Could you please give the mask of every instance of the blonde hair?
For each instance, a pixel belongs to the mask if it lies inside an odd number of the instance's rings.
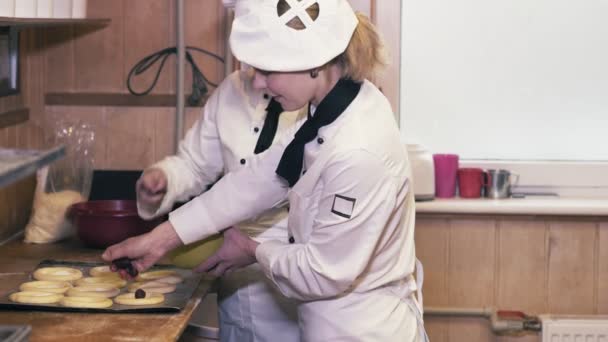
[[[383,41],[377,30],[368,17],[358,11],[356,14],[359,21],[348,46],[345,51],[334,59],[331,63],[337,63],[343,68],[344,72],[343,76],[351,79],[355,81],[362,81],[366,79],[374,82],[379,72],[386,64],[386,55]]]

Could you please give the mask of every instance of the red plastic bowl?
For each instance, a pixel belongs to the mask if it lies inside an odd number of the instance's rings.
[[[101,200],[76,203],[70,207],[69,216],[76,228],[77,235],[81,241],[89,247],[100,248],[104,248],[120,242],[130,237],[136,236],[148,232],[163,221],[163,219],[156,219],[149,221],[145,221],[138,216],[137,211],[136,202],[131,200]]]

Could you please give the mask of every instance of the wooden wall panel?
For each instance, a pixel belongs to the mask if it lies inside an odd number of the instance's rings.
[[[74,27],[65,27],[52,27],[44,29],[45,37],[45,48],[46,66],[45,91],[52,92],[66,92],[75,91],[75,69],[74,40],[73,42],[74,31]]]
[[[545,222],[538,220],[500,220],[498,224],[498,250],[497,307],[508,310],[522,310],[531,314],[546,313],[546,293],[545,288],[547,280],[546,269],[547,262],[545,246],[546,234]]]
[[[197,47],[214,53],[223,56],[225,52],[225,37],[224,22],[226,15],[224,8],[221,1],[211,1],[185,0],[185,6],[186,38],[185,36],[186,45]],[[215,59],[199,52],[191,52],[196,63],[204,75],[212,82],[218,84],[224,77],[224,65]],[[185,85],[186,93],[190,93],[192,84],[191,69],[187,64]],[[211,92],[214,88],[209,89]]]
[[[154,152],[153,160],[158,161],[165,157],[174,154],[174,133],[175,127],[174,123],[175,113],[175,109],[171,108],[159,108],[155,115]],[[142,168],[149,166],[145,164]]]
[[[31,29],[21,31],[21,41],[22,45],[21,54],[21,95],[23,98],[23,106],[29,108],[29,120],[26,124],[30,128],[26,131],[21,130],[21,133],[27,135],[19,140],[26,141],[26,147],[33,148],[49,147],[45,140],[45,135],[40,130],[46,123],[44,112],[45,108],[42,96],[45,88],[45,62],[46,58],[45,54],[44,45],[45,36],[44,31]]]
[[[599,222],[598,243],[598,273],[597,284],[598,304],[597,313],[599,314],[608,315],[608,222]]]
[[[450,230],[449,220],[445,219],[417,218],[417,227],[425,227],[422,229],[416,229],[415,236],[417,257],[423,264],[425,277],[423,286],[424,306],[448,306],[448,276],[449,262]]]
[[[470,318],[457,318],[453,319],[450,319],[448,326],[448,342],[459,342],[463,341],[472,342],[483,342],[492,341],[494,337],[492,333],[487,320]]]
[[[430,341],[437,342],[449,342],[448,329],[449,319],[447,318],[429,317],[425,317],[425,329]]]
[[[108,137],[106,151],[108,164],[104,165],[104,169],[137,170],[154,163],[154,136],[155,132],[154,127],[155,108],[126,108],[108,107],[106,111],[107,125],[107,129],[106,133]]]
[[[35,178],[31,176],[0,189],[0,241],[7,239],[23,228],[29,219],[35,184]]]
[[[17,131],[15,126],[12,126],[1,129],[0,130],[0,147],[9,148],[16,148],[17,146]]]
[[[173,21],[168,18],[174,2],[163,0],[130,0],[125,2],[125,17],[128,18],[125,22],[124,38],[125,42],[125,67],[122,74],[123,78],[122,82],[125,86],[122,91],[126,91],[126,82],[129,71],[143,58],[156,52],[175,45],[175,40],[173,34]],[[173,93],[175,88],[174,71],[175,59],[171,58],[165,65],[152,94],[164,94]],[[158,63],[143,74],[133,78],[132,86],[136,91],[141,92],[150,87],[160,63]]]
[[[88,5],[88,17],[111,18],[111,24],[101,29],[79,26],[75,30],[74,42],[75,90],[82,92],[119,92],[125,89],[124,85],[125,75],[125,21],[124,12],[125,0],[106,0],[102,1],[90,1]]]
[[[491,341],[498,342],[541,342],[542,340],[542,336],[538,333],[526,333],[528,334],[513,336],[498,336],[494,337]]]
[[[548,287],[548,311],[556,314],[594,314],[596,305],[596,297],[594,293],[595,285],[595,252],[596,224],[588,222],[551,221],[548,243],[549,267]]]
[[[448,297],[449,305],[455,307],[480,307],[494,304],[495,268],[495,258],[496,252],[495,245],[496,233],[493,221],[478,220],[455,219],[451,221],[449,255]]]

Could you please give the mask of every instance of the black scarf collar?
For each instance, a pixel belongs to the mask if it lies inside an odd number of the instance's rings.
[[[290,187],[293,187],[298,181],[302,171],[305,145],[316,137],[320,128],[333,122],[342,114],[355,98],[359,92],[362,85],[349,79],[340,79],[334,87],[321,102],[317,108],[313,117],[308,119],[300,128],[296,133],[294,138],[290,144],[285,149],[276,171],[276,173],[287,181]]]
[[[284,111],[282,107],[278,102],[273,99],[272,98],[266,109],[267,114],[254,151],[255,154],[258,154],[264,151],[270,147],[273,141],[278,127],[279,119],[280,114]]]

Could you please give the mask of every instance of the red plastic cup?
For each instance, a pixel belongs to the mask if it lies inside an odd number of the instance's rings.
[[[455,196],[459,156],[455,154],[433,154],[435,177],[435,195],[439,198],[450,198]]]
[[[458,180],[460,197],[465,198],[477,198],[481,197],[481,190],[484,183],[484,171],[479,168],[462,168],[458,170]]]

